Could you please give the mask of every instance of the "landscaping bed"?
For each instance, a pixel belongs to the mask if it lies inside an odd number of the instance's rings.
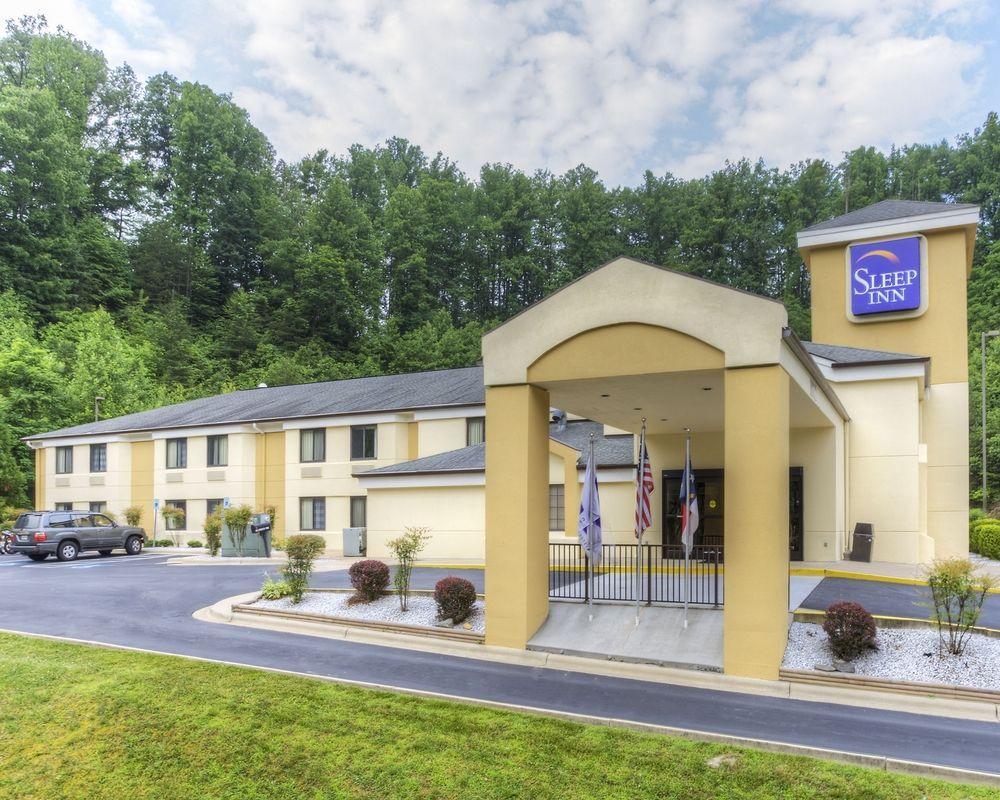
[[[348,604],[352,591],[306,591],[301,603],[296,604],[288,597],[275,600],[260,599],[246,606],[251,609],[278,611],[323,617],[338,621],[365,622],[397,626],[402,625],[427,629],[431,632],[451,629],[438,626],[437,606],[433,597],[411,592],[406,613],[401,611],[399,599],[396,595],[390,594],[367,603]],[[453,629],[481,635],[485,633],[485,612],[483,600],[477,600],[468,618]]]
[[[878,650],[869,650],[851,661],[857,675],[895,681],[941,684],[998,692],[1000,686],[1000,639],[976,633],[970,634],[964,654],[957,657],[940,651],[937,628],[932,627],[919,628],[879,628],[877,634]],[[790,628],[782,669],[822,672],[815,666],[832,664],[833,656],[829,648],[827,635],[819,624],[793,622]]]

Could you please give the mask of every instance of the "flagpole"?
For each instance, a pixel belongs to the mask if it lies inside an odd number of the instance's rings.
[[[591,495],[589,500],[591,507],[587,509],[588,519],[588,550],[587,567],[588,573],[587,578],[590,589],[588,594],[589,616],[589,621],[593,621],[594,616],[592,607],[593,605],[594,587],[593,582],[593,565],[594,559],[592,551],[593,549],[593,517],[592,512],[593,498]],[[590,447],[588,464],[593,464],[595,434],[591,432],[589,447]],[[595,466],[595,481],[596,479],[596,463]]]
[[[688,626],[688,605],[689,583],[689,557],[690,549],[685,542],[682,541],[685,557],[684,584],[684,619],[683,626],[686,630]],[[691,489],[690,470],[690,446],[691,440],[690,429],[686,429],[687,433],[686,442],[686,455],[683,479],[686,483],[685,488],[685,502],[690,508],[690,493]]]
[[[636,604],[635,609],[635,625],[639,626],[640,610],[640,600],[642,581],[642,537],[644,532],[642,528],[642,511],[641,504],[644,463],[643,463],[645,443],[646,423],[647,418],[643,417],[640,437],[639,462],[636,471],[636,523],[637,549],[635,587]]]

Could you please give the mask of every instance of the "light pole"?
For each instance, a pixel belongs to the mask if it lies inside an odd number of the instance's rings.
[[[94,414],[95,422],[99,422],[100,403],[106,399],[102,396],[95,396],[94,401]]]
[[[982,457],[982,511],[987,512],[987,379],[987,368],[986,349],[988,340],[1000,336],[1000,330],[981,332],[981,420],[982,426],[981,435]]]

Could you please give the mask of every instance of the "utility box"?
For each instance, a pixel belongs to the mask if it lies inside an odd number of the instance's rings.
[[[857,523],[854,532],[852,542],[852,549],[850,555],[850,560],[870,563],[872,559],[872,553],[874,532],[872,523]]]
[[[354,528],[343,528],[343,554],[345,557],[366,555],[366,528],[354,527]]]
[[[221,553],[222,557],[252,557],[265,558],[270,556],[271,523],[270,516],[266,514],[257,514],[252,517],[245,534],[241,551],[237,545],[228,526],[224,522],[222,532]]]

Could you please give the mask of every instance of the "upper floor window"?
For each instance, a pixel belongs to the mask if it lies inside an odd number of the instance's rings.
[[[377,426],[373,425],[367,425],[363,426],[351,426],[351,460],[368,460],[376,458],[376,436]]]
[[[67,474],[73,472],[73,450],[72,446],[61,446],[56,448],[56,453],[55,472],[58,474]]]
[[[187,464],[187,438],[176,438],[166,440],[166,468],[171,469],[182,468],[186,468]]]
[[[485,440],[485,417],[471,417],[466,419],[467,437],[467,446],[469,446],[483,443]]]
[[[565,492],[564,485],[560,484],[549,484],[549,531],[562,531],[565,527]]]
[[[313,462],[321,462],[325,461],[325,428],[319,428],[317,429],[308,429],[300,431],[300,461],[304,463]]]
[[[107,445],[103,443],[90,445],[90,472],[107,472]]]
[[[220,467],[228,465],[228,435],[211,435],[207,437],[207,467]]]

